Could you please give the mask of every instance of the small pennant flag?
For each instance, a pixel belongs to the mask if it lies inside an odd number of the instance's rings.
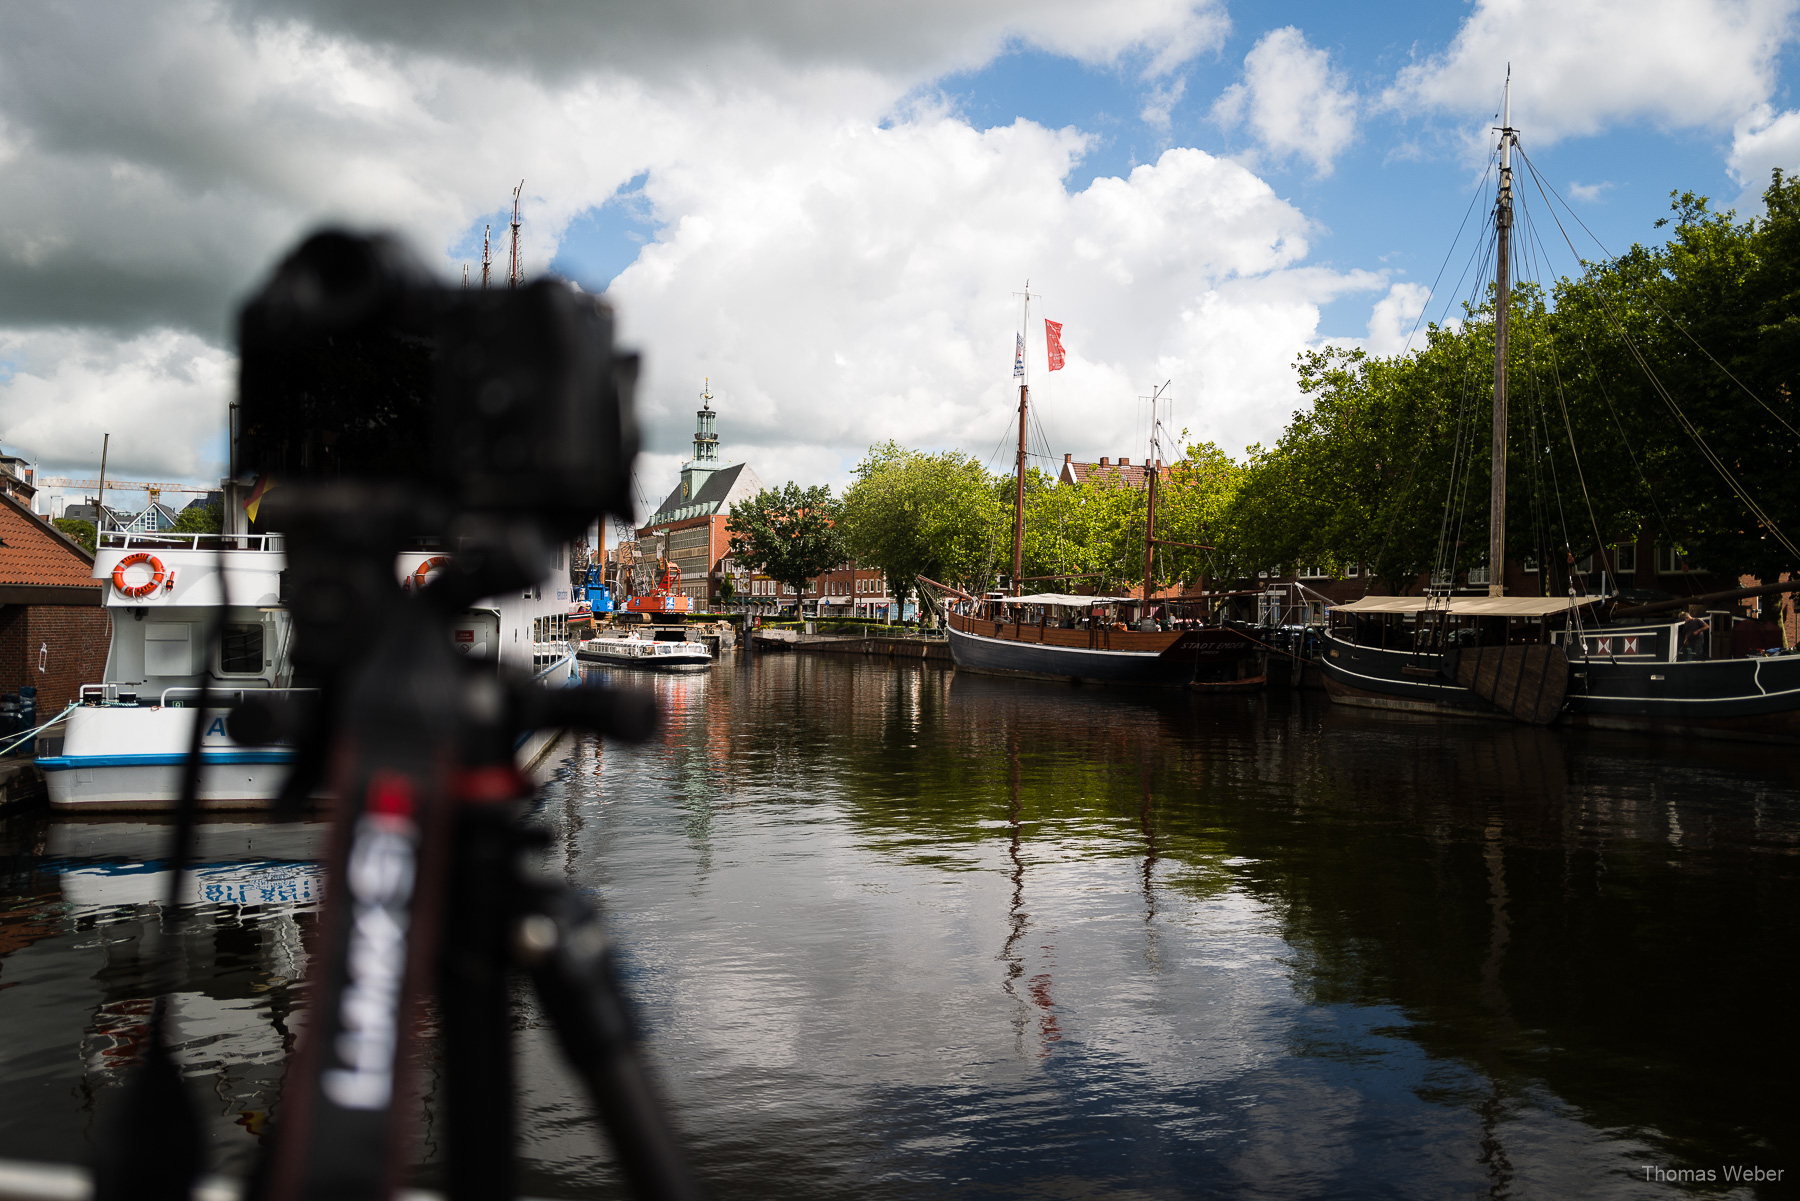
[[[1016,334],[1015,361],[1013,372],[1014,378],[1022,378],[1025,373],[1025,348],[1022,334]]]
[[[265,474],[260,476],[248,497],[244,501],[242,506],[250,521],[255,522],[262,501],[268,492],[274,485],[273,477]]]
[[[1065,354],[1061,341],[1062,323],[1045,320],[1048,367],[1049,372],[1061,369],[1065,366]]]

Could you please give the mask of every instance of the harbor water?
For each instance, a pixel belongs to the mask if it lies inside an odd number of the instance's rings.
[[[725,1197],[973,1198],[1783,1196],[1800,1180],[1800,1063],[1794,937],[1800,917],[1800,794],[1792,749],[1410,718],[1333,708],[1320,693],[1202,696],[1021,683],[835,656],[740,652],[704,674],[665,676],[589,666],[589,674],[654,689],[667,717],[657,738],[635,748],[566,739],[547,772],[537,817],[551,832],[549,866],[604,904],[655,1061],[710,1194]],[[0,1157],[81,1162],[142,1038],[156,980],[169,981],[180,1060],[206,1121],[213,1170],[244,1173],[280,1109],[280,1071],[305,1023],[305,942],[320,895],[317,825],[208,822],[190,918],[178,931],[159,914],[166,825],[32,815],[0,821]],[[518,994],[523,1190],[547,1198],[627,1195],[528,993]],[[428,1049],[420,1066],[419,1180],[439,1183],[438,1062]]]

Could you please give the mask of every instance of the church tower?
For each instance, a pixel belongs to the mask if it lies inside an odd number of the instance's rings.
[[[693,452],[691,461],[683,467],[681,474],[681,494],[683,500],[690,500],[696,496],[709,478],[718,468],[718,439],[716,431],[716,413],[710,409],[710,380],[708,379],[702,393],[703,407],[696,411],[696,428],[692,446]]]

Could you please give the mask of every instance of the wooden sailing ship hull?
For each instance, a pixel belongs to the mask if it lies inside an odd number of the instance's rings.
[[[1238,666],[1261,648],[1255,641],[1233,630],[1222,628],[1161,632],[1107,629],[1064,629],[953,614],[945,621],[952,657],[958,669],[979,673],[1115,685],[1182,687],[1197,683],[1243,687],[1252,681],[1237,679]]]
[[[1358,645],[1326,634],[1320,663],[1329,696],[1337,703],[1399,711],[1521,721],[1539,725],[1549,724],[1563,712],[1569,676],[1567,659],[1560,648],[1548,645],[1473,647],[1428,653]]]
[[[1501,719],[1509,716],[1471,690],[1444,677],[1438,667],[1438,655],[1421,656],[1409,651],[1355,645],[1326,634],[1319,662],[1329,697],[1336,703],[1406,712]]]
[[[1706,661],[1632,662],[1587,659],[1573,662],[1566,720],[1575,725],[1759,741],[1800,741],[1800,656],[1760,656],[1748,658]]]

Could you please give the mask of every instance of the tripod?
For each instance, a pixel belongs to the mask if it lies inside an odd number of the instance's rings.
[[[283,795],[290,804],[310,793],[328,767],[336,803],[329,852],[330,889],[319,923],[311,985],[311,1021],[286,1079],[280,1120],[251,1194],[260,1201],[384,1198],[395,1185],[410,1116],[401,1105],[419,1003],[434,990],[440,1002],[447,1078],[450,1196],[458,1201],[491,1201],[514,1196],[514,1099],[508,995],[511,969],[527,971],[573,1070],[580,1076],[609,1133],[625,1176],[641,1197],[681,1199],[697,1196],[661,1101],[639,1057],[630,1013],[597,912],[566,884],[531,871],[526,862],[542,840],[523,823],[519,803],[534,790],[513,764],[513,746],[522,731],[563,726],[641,740],[655,725],[648,697],[589,687],[547,689],[460,657],[452,650],[452,618],[475,600],[541,580],[550,562],[544,541],[529,523],[464,525],[452,563],[429,585],[408,596],[395,581],[392,566],[409,530],[436,523],[404,494],[365,484],[300,488],[281,518],[288,535],[296,666],[321,681],[320,702],[306,711],[247,705],[233,714],[233,735],[251,743],[287,733],[298,743],[298,766]]]

